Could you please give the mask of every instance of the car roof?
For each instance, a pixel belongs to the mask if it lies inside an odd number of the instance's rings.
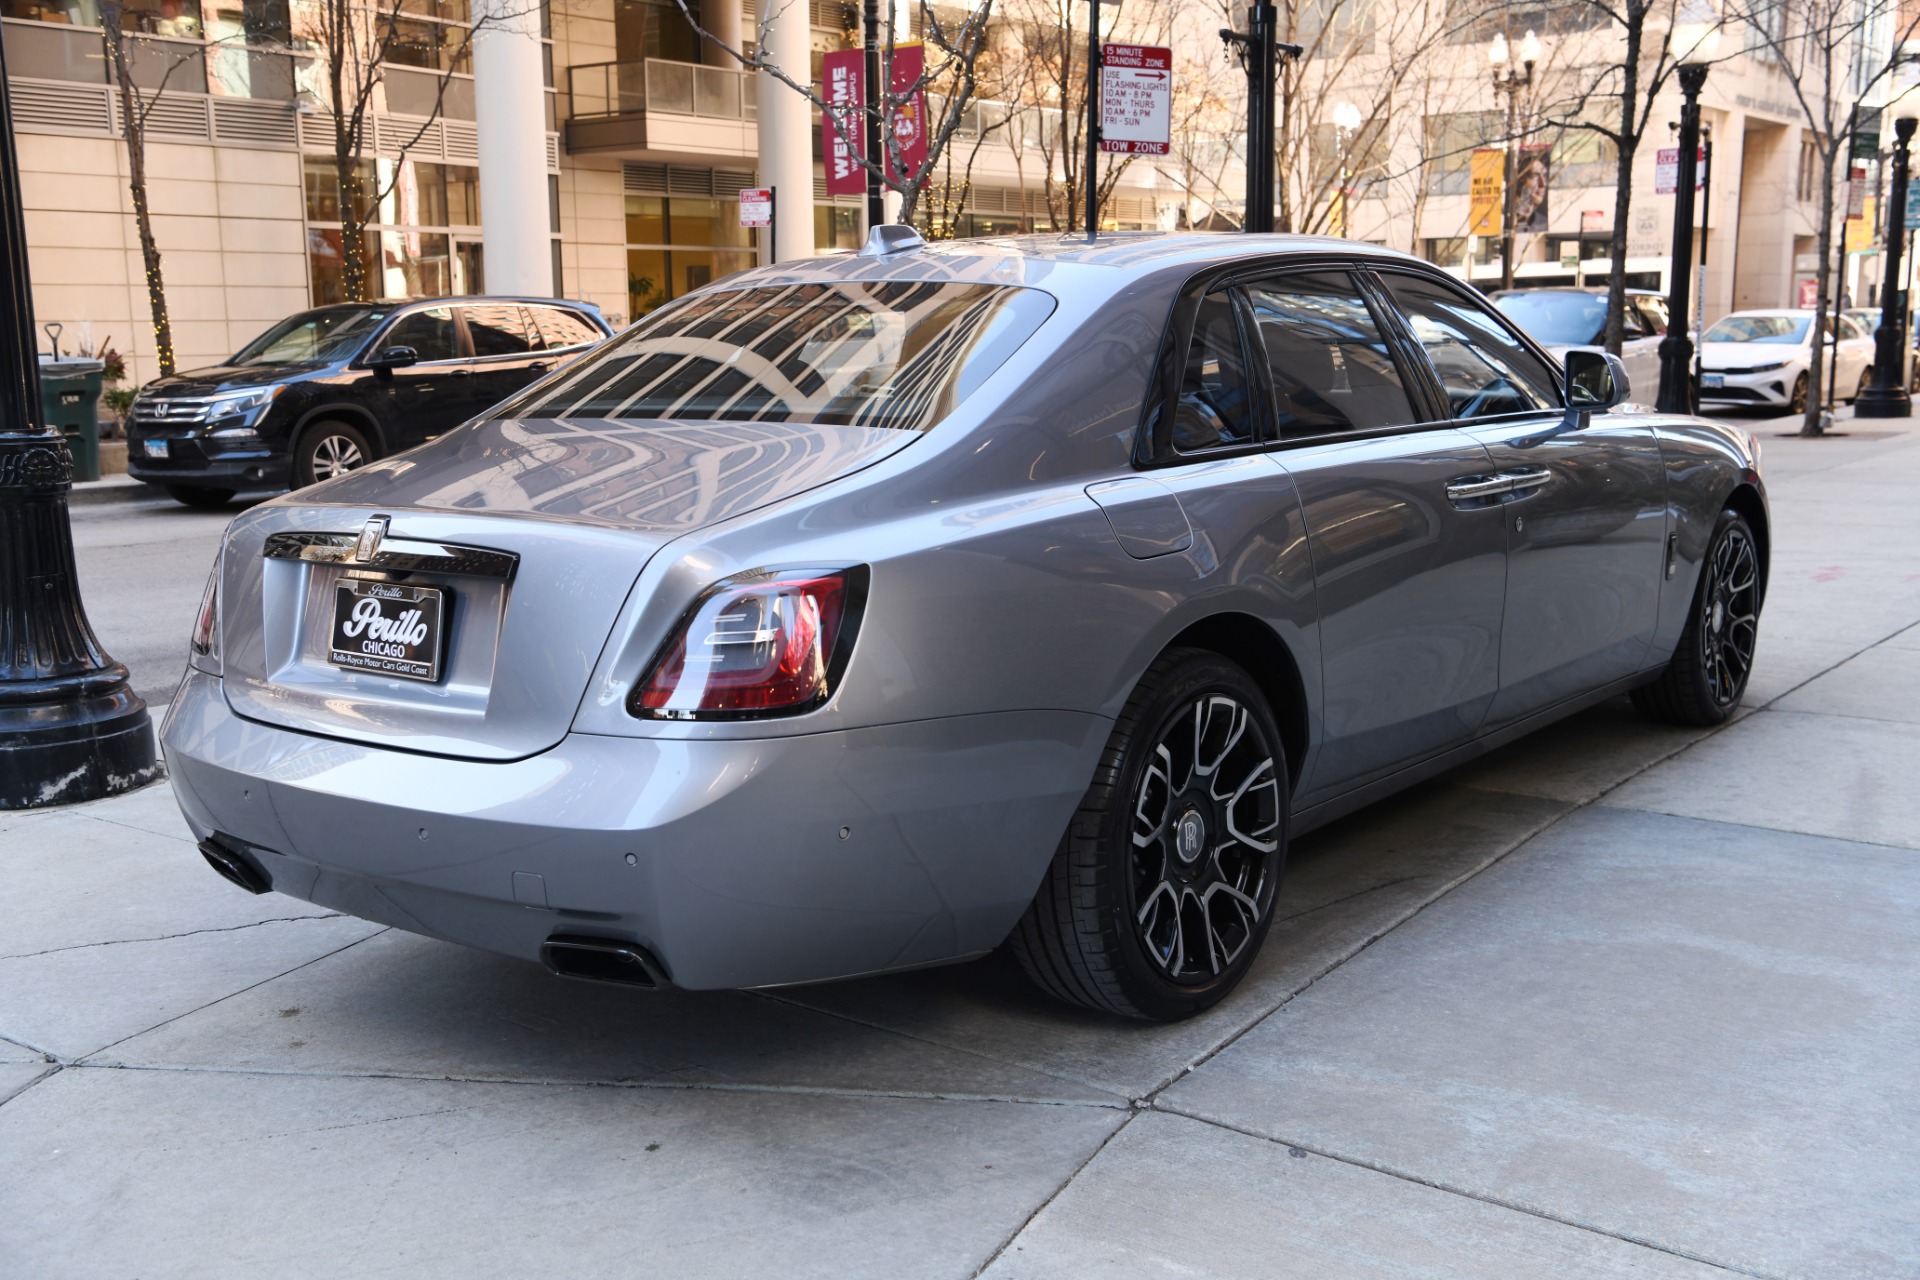
[[[445,305],[503,303],[511,303],[564,306],[573,309],[598,313],[598,306],[590,302],[556,298],[519,295],[446,295],[424,298],[382,299],[360,304],[344,303],[331,305],[348,306],[419,307]]]
[[[1431,273],[1441,270],[1425,260],[1382,246],[1331,237],[1227,232],[1103,232],[1093,243],[1078,235],[1027,235],[932,242],[879,257],[845,253],[747,269],[697,292],[840,280],[953,281],[1048,288],[1057,284],[1117,291],[1142,275],[1175,268],[1184,272],[1241,259],[1336,254],[1343,257],[1414,266]]]

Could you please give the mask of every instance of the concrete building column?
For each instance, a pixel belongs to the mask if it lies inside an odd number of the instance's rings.
[[[546,296],[554,292],[546,153],[546,111],[538,10],[521,0],[475,0],[472,11],[478,27],[472,43],[480,175],[485,287],[489,293]]]
[[[814,256],[813,201],[813,168],[811,148],[812,111],[810,101],[762,71],[757,82],[759,165],[760,182],[776,189],[775,253],[781,262]],[[800,84],[810,81],[809,15],[806,0],[758,0],[758,15],[765,42],[763,53],[789,77]]]
[[[702,0],[699,9],[701,25],[720,43],[737,52],[742,49],[742,10],[740,0]],[[702,42],[702,61],[708,65],[737,67],[738,63],[724,50],[709,42]]]

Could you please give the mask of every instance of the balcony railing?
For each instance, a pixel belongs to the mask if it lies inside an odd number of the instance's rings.
[[[571,120],[604,119],[658,113],[674,113],[719,119],[752,121],[757,118],[754,77],[735,69],[656,59],[579,65],[568,68]]]

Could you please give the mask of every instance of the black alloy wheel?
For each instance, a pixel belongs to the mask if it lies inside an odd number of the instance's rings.
[[[1662,722],[1709,727],[1726,721],[1739,704],[1750,676],[1757,646],[1757,631],[1763,581],[1758,547],[1748,522],[1735,510],[1722,511],[1704,561],[1688,621],[1673,659],[1656,681],[1633,692],[1633,700],[1642,713]]]
[[[316,423],[302,431],[296,443],[293,459],[293,487],[298,489],[335,478],[375,460],[375,452],[365,433],[359,428],[344,422],[330,420]]]
[[[228,504],[234,496],[235,490],[217,487],[194,485],[173,484],[165,486],[168,493],[175,501],[196,509],[218,509]]]
[[[1174,1020],[1200,1012],[1223,998],[1243,978],[1268,928],[1287,849],[1290,786],[1277,725],[1260,690],[1240,667],[1211,652],[1175,649],[1154,663],[1117,721],[1100,769],[1011,945],[1036,984],[1062,1000],[1139,1019]]]
[[[1858,399],[1870,389],[1873,376],[1873,368],[1869,366],[1862,371],[1853,396],[1849,399],[1849,403],[1857,403]]]

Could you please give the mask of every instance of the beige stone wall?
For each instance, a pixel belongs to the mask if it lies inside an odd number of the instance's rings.
[[[162,259],[178,368],[217,363],[275,321],[309,304],[299,156],[284,152],[150,142],[147,151],[149,200]],[[89,326],[95,344],[108,342],[128,357],[130,377],[136,385],[158,375],[147,295],[128,186],[125,147],[119,140],[21,132],[17,134],[37,321],[62,323],[64,350]]]
[[[562,235],[562,269],[565,297],[596,303],[616,326],[627,322],[628,303],[625,243],[625,211],[622,170],[618,160],[598,161],[583,158],[564,160],[559,180]]]

